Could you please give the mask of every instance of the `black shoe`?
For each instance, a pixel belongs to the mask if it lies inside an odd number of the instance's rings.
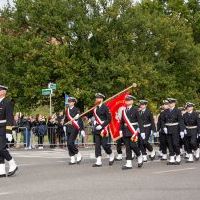
[[[1,176],[0,174],[0,178],[5,178],[6,176],[6,174],[2,174]]]
[[[167,162],[167,165],[175,165],[177,163],[173,162]]]
[[[113,160],[118,161],[122,161],[122,159],[118,159],[116,158]]]
[[[153,157],[149,156],[149,157],[152,162],[155,158],[155,154]]]
[[[138,168],[141,168],[143,165],[143,161],[142,163],[138,163]]]
[[[161,158],[160,160],[162,161],[166,161],[168,159]]]
[[[175,165],[180,165],[181,162],[175,162]]]
[[[77,161],[77,164],[80,164],[82,161],[82,157],[80,161]]]
[[[9,177],[14,175],[18,169],[18,167],[16,167],[15,170],[14,169],[11,173],[10,171],[7,176]]]
[[[102,163],[101,165],[97,165],[96,163],[91,166],[93,167],[102,167]]]
[[[199,159],[200,158],[194,157],[197,162]]]
[[[76,163],[69,162],[69,165],[75,165],[77,163],[75,162]]]
[[[191,161],[187,160],[186,163],[194,163],[194,161]]]
[[[114,164],[115,158],[113,161],[109,161],[109,166],[112,166]]]
[[[127,170],[132,169],[132,167],[128,167],[124,165],[123,167],[122,165],[122,170]]]

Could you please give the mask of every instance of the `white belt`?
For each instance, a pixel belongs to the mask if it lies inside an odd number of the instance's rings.
[[[0,124],[6,123],[8,121],[6,120],[0,120]]]
[[[134,123],[132,123],[130,124],[134,126],[139,124],[136,122]],[[126,122],[124,125],[127,126]]]
[[[178,121],[177,123],[167,123],[164,125],[169,126],[174,126],[179,125]]]
[[[151,124],[146,124],[142,126],[146,127],[144,128],[151,126]]]
[[[186,126],[187,129],[196,129],[198,127],[196,126]]]

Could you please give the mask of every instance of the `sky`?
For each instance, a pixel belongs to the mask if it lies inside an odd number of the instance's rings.
[[[0,8],[1,8],[6,5],[7,5],[7,2],[10,1],[8,2],[12,3],[12,0],[5,0],[0,0]]]

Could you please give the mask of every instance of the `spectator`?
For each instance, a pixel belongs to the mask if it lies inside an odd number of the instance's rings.
[[[54,115],[51,117],[49,117],[47,125],[48,127],[48,138],[50,146],[50,148],[55,148],[56,146],[56,131],[57,127],[56,120],[56,116]]]

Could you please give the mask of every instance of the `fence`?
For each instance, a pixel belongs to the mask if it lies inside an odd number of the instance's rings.
[[[37,135],[37,127],[33,127],[29,130],[28,128],[24,127],[17,127],[13,132],[13,141],[7,144],[11,147],[18,148],[33,149],[37,148],[41,149],[45,147],[46,148],[52,148],[59,147],[61,148],[66,147],[66,143],[67,139],[66,130],[64,127],[63,130],[58,128],[59,127],[47,127],[46,133],[41,135]],[[81,147],[88,147],[94,145],[94,137],[92,133],[92,126],[86,126],[85,128],[85,132],[86,134],[84,138],[81,134],[79,134],[75,143]],[[152,134],[149,140],[151,144],[158,144],[158,138],[155,138]],[[109,139],[109,143],[113,145],[114,143],[110,137]]]

